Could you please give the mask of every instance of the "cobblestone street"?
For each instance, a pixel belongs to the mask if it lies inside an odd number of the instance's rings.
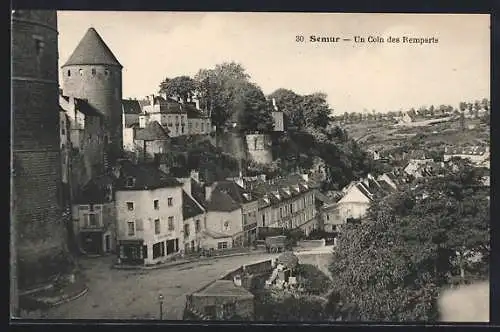
[[[81,263],[83,271],[88,279],[88,293],[82,297],[73,301],[51,309],[44,313],[44,318],[55,319],[159,319],[159,312],[158,293],[162,293],[164,297],[163,318],[169,320],[178,320],[182,319],[186,295],[227,272],[242,265],[276,257],[278,254],[254,254],[254,255],[219,258],[162,269],[150,270],[118,270],[110,268],[114,257],[92,258],[82,258]],[[299,258],[302,263],[317,264],[320,256],[322,262],[327,256],[323,253],[300,253]]]

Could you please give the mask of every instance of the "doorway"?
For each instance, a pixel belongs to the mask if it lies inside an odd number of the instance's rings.
[[[105,252],[108,253],[111,251],[111,242],[110,235],[106,235],[105,238]]]

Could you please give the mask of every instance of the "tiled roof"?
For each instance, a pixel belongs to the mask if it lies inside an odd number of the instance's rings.
[[[362,193],[364,195],[371,200],[372,198],[372,194],[366,187],[363,183],[358,183],[356,186]]]
[[[187,117],[188,119],[203,118],[208,118],[208,117],[203,111],[196,109],[196,106],[191,103],[185,103],[187,104],[183,104],[183,107],[187,113]]]
[[[118,61],[101,37],[94,28],[89,28],[84,36],[72,54],[63,66],[63,67],[73,65],[110,65],[122,67],[122,66]]]
[[[141,112],[141,106],[138,100],[122,100],[122,104],[123,110],[125,114],[140,114]]]
[[[252,195],[251,192],[241,187],[233,181],[221,181],[217,183],[214,192],[219,191],[228,194],[235,203],[239,204],[245,204],[258,199]]]
[[[140,140],[150,141],[159,140],[169,140],[169,130],[160,125],[157,121],[152,121],[147,124],[145,128],[135,128],[135,139]]]
[[[215,189],[211,196],[209,201],[207,204],[207,210],[214,211],[231,212],[240,208],[240,204],[236,203],[229,194],[216,190]]]
[[[75,199],[75,204],[101,204],[107,202],[109,194],[107,190],[109,185],[113,186],[114,180],[111,176],[106,175],[102,175],[94,178],[89,181],[82,189],[79,195]]]
[[[75,104],[78,110],[82,113],[88,116],[96,116],[103,117],[103,115],[90,105],[89,105],[87,101],[83,99],[75,98]]]
[[[129,161],[123,161],[121,164],[120,173],[120,177],[117,181],[117,188],[121,190],[151,190],[159,188],[172,187],[181,187],[182,185],[178,180],[161,171],[153,164],[134,164]],[[134,179],[132,186],[127,185],[128,179]]]
[[[183,190],[182,195],[182,200],[183,216],[184,220],[202,214],[204,212],[192,198]]]

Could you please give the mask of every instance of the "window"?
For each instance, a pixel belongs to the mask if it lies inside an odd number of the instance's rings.
[[[161,232],[161,230],[160,219],[155,219],[154,222],[155,234],[160,234]]]
[[[67,76],[70,77],[71,75],[71,70],[67,70]]]
[[[167,200],[168,206],[173,206],[173,198],[171,197],[170,196]]]
[[[89,224],[87,225],[92,226],[98,226],[98,218],[97,214],[93,213],[92,214],[88,214],[89,219],[87,220],[89,220]]]
[[[109,70],[107,69],[106,68],[104,72],[105,76],[108,76],[109,74]]]
[[[134,236],[135,234],[135,227],[134,222],[128,222],[128,235],[130,236]]]
[[[197,233],[200,232],[200,225],[201,227],[200,222],[200,220],[196,220],[195,223],[195,230]]]
[[[145,260],[148,256],[148,249],[147,245],[143,245],[143,258],[145,258]]]
[[[83,69],[79,69],[79,73],[81,77],[83,74]]]
[[[65,135],[65,125],[64,121],[61,121],[61,134],[64,135]]]
[[[174,218],[173,216],[169,216],[168,219],[168,229],[169,231],[173,231],[175,229],[174,224]]]
[[[94,68],[92,68],[91,72],[93,77],[94,76],[96,75],[96,69]]]
[[[265,227],[266,222],[265,218],[265,214],[262,214],[262,227]]]
[[[184,236],[185,238],[189,237],[190,233],[190,229],[189,224],[185,224],[184,227]]]
[[[35,37],[35,44],[36,52],[37,56],[40,56],[42,54],[45,44],[43,40],[43,38],[39,37]]]
[[[126,187],[133,187],[135,184],[135,178],[131,177],[129,177],[127,178]]]
[[[223,230],[225,231],[229,231],[230,229],[230,225],[229,221],[225,221],[223,225]]]
[[[201,130],[203,133],[204,129],[204,123],[201,123]]]
[[[218,242],[218,249],[227,249],[228,243],[226,242]]]
[[[162,256],[162,252],[164,249],[162,251],[162,247],[164,248],[164,242],[159,242],[153,245],[153,259],[155,259]]]
[[[258,142],[256,137],[255,139],[254,137],[254,149],[257,149],[257,142]]]
[[[134,203],[132,202],[127,202],[126,205],[127,205],[127,209],[130,211],[133,211],[134,209]]]
[[[154,200],[154,208],[155,210],[159,210],[159,200]]]

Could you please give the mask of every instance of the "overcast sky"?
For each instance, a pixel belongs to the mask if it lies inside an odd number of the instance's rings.
[[[135,12],[84,12],[67,11],[58,13],[59,33],[59,61],[62,66],[90,26],[95,28],[124,67],[123,72],[123,96],[141,98],[157,91],[159,83],[167,76],[193,75],[201,68],[212,68],[217,64],[227,61],[235,61],[242,64],[255,82],[268,94],[279,88],[288,88],[302,95],[319,91],[328,94],[328,102],[336,113],[368,110],[389,111],[434,104],[450,104],[457,106],[459,101],[489,98],[490,88],[490,15],[411,14],[241,13]],[[436,37],[439,43],[419,45],[414,44],[364,43],[345,42],[320,44],[307,42],[309,35],[351,38],[355,36]],[[296,35],[305,35],[306,43],[296,43]]]

